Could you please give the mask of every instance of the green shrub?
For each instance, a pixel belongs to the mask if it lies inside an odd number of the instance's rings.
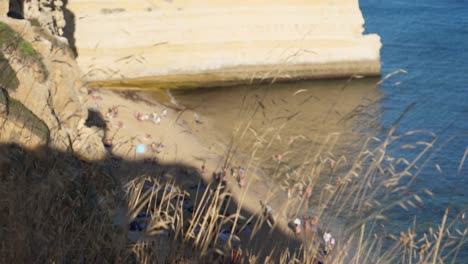
[[[42,75],[44,80],[47,79],[48,74],[45,66],[43,62],[42,57],[34,48],[29,42],[24,39],[10,27],[6,24],[0,21],[0,50],[8,52],[15,53],[18,59],[19,59],[25,63],[37,64],[38,67]]]
[[[19,85],[19,81],[16,75],[15,71],[11,66],[8,60],[0,53],[0,86],[12,91],[16,90]]]

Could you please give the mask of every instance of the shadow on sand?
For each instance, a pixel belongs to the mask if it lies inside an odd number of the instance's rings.
[[[128,204],[125,200],[125,185],[132,180],[142,176],[169,182],[189,194],[193,193],[192,184],[203,181],[197,169],[185,164],[161,164],[154,160],[127,160],[109,154],[104,160],[85,161],[72,154],[45,147],[29,150],[15,144],[1,144],[0,149],[0,208],[2,215],[0,234],[9,243],[2,243],[0,252],[2,260],[18,262],[46,262],[53,260],[62,263],[86,262],[99,263],[135,262],[140,256],[128,248],[136,248],[129,238],[129,225],[132,220],[127,216],[122,225],[116,224],[115,217],[116,208],[124,207]],[[253,235],[245,230],[237,234],[242,241],[240,245],[244,253],[259,256],[258,263],[263,263],[268,256],[278,263],[281,254],[287,247],[292,252],[298,252],[301,243],[277,228],[270,228],[262,217],[240,208],[240,214],[253,225],[260,225],[260,231]],[[193,243],[180,243],[181,239],[175,235],[170,237],[174,241],[170,249],[182,259],[199,259],[199,253]],[[239,205],[232,199],[228,198],[221,207],[225,215],[235,215]],[[230,263],[230,257],[222,257],[218,254],[212,254],[205,260],[217,263]],[[229,231],[233,223],[223,223]],[[175,234],[169,227],[166,233]],[[177,263],[177,259],[172,258],[170,262]],[[152,260],[149,262],[160,262],[164,260]],[[125,208],[127,212],[134,209]]]

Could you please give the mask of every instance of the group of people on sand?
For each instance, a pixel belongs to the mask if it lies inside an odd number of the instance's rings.
[[[311,217],[306,215],[302,217],[302,220],[298,217],[294,219],[291,226],[296,237],[298,238],[302,237],[302,230],[304,229],[305,236],[308,237],[312,237],[316,235],[318,231],[318,218],[314,216]]]
[[[318,218],[314,216],[306,216],[308,215],[302,217],[302,220],[298,217],[293,220],[290,226],[294,233],[297,238],[303,238],[302,230],[304,230],[304,234],[305,238],[311,238],[313,239],[317,237],[318,233]],[[330,231],[328,229],[323,233],[324,255],[326,256],[331,254],[333,249],[335,245],[335,240],[332,236]]]
[[[134,114],[136,119],[140,121],[147,121],[147,120],[151,121],[155,124],[157,124],[159,125],[162,119],[163,118],[167,116],[167,110],[165,109],[164,108],[160,114],[156,113],[144,114],[139,112],[135,112]]]
[[[214,180],[218,183],[221,183],[226,184],[229,177],[234,178],[235,178],[238,184],[241,189],[245,188],[247,182],[246,179],[246,172],[244,168],[239,166],[240,167],[231,167],[228,171],[228,167],[224,166],[220,171],[213,171],[212,176]],[[208,172],[205,166],[206,165],[202,165],[201,170],[202,175],[207,175]]]

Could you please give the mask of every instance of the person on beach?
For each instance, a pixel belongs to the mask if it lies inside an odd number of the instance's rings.
[[[244,176],[245,172],[245,169],[241,167],[239,167],[238,174],[239,179],[240,177]]]
[[[275,153],[274,158],[278,163],[280,163],[282,159],[282,155],[280,154],[276,154]]]
[[[220,171],[216,173],[216,179],[218,183],[222,182],[223,180],[223,173]]]
[[[330,163],[329,164],[331,173],[333,173],[335,168],[336,162],[332,159],[330,159]]]
[[[287,194],[289,199],[293,197],[292,196],[294,192],[294,188],[293,187],[289,187],[288,190]]]
[[[217,174],[214,170],[212,173],[212,177],[214,181],[215,180],[218,184],[219,180],[218,173]]]
[[[328,230],[324,233],[323,237],[325,244],[325,255],[327,255],[331,254],[331,250],[333,249],[335,242],[335,241],[331,234],[329,230]]]
[[[311,233],[315,235],[316,233],[317,235],[318,227],[318,218],[315,216],[314,216],[310,218],[310,229]]]
[[[208,170],[206,168],[204,164],[201,166],[201,172],[200,170],[201,174],[201,175],[206,176],[208,174]]]
[[[309,200],[312,194],[312,186],[310,185],[308,185],[305,192],[307,200]]]
[[[221,174],[221,178],[223,182],[223,183],[227,183],[228,178],[227,167],[223,167]]]
[[[231,177],[236,178],[236,172],[234,167],[231,167],[230,169],[230,173]]]
[[[244,174],[243,176],[239,176],[239,186],[242,190],[246,185],[246,180]]]
[[[298,195],[302,197],[304,192],[304,187],[302,183],[303,182],[299,182],[295,185],[297,192],[298,190]]]
[[[241,189],[245,187],[246,183],[245,174],[245,169],[241,167],[239,167],[237,178],[239,185],[239,186]]]
[[[300,237],[302,231],[301,224],[301,220],[298,218],[296,218],[293,222],[294,226],[294,230],[293,230],[295,235],[297,236],[295,237]]]
[[[272,208],[269,204],[269,203],[264,204],[261,200],[260,203],[263,209],[263,214],[268,223],[270,227],[274,225],[274,219],[272,213],[273,209]]]
[[[335,239],[332,237],[330,240],[329,244],[327,245],[327,249],[326,254],[329,255],[331,254],[335,245]]]

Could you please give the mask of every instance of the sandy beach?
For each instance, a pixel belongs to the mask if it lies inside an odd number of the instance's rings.
[[[175,163],[181,163],[201,170],[202,165],[206,166],[207,173],[201,173],[207,183],[213,182],[212,173],[221,171],[225,161],[224,155],[228,147],[226,142],[217,142],[213,136],[210,140],[202,134],[214,127],[210,120],[202,116],[196,117],[197,113],[190,110],[177,110],[165,106],[155,100],[148,99],[137,92],[122,92],[102,89],[94,90],[89,89],[86,104],[88,108],[101,114],[107,125],[105,143],[110,144],[110,151],[115,155],[127,160],[156,159],[160,164]],[[235,177],[229,177],[227,181],[234,198],[245,209],[253,213],[261,214],[262,208],[259,201],[268,202],[275,211],[275,216],[278,220],[278,227],[287,233],[293,234],[288,227],[288,219],[283,213],[290,202],[296,202],[287,198],[287,193],[272,181],[266,178],[254,168],[249,168],[248,160],[238,154],[238,159],[234,159],[227,167],[240,166],[246,169],[246,186],[241,189]],[[148,117],[157,117],[153,120],[141,120],[137,119],[138,114]],[[192,179],[195,184],[197,179]],[[241,164],[240,160],[246,162]]]

